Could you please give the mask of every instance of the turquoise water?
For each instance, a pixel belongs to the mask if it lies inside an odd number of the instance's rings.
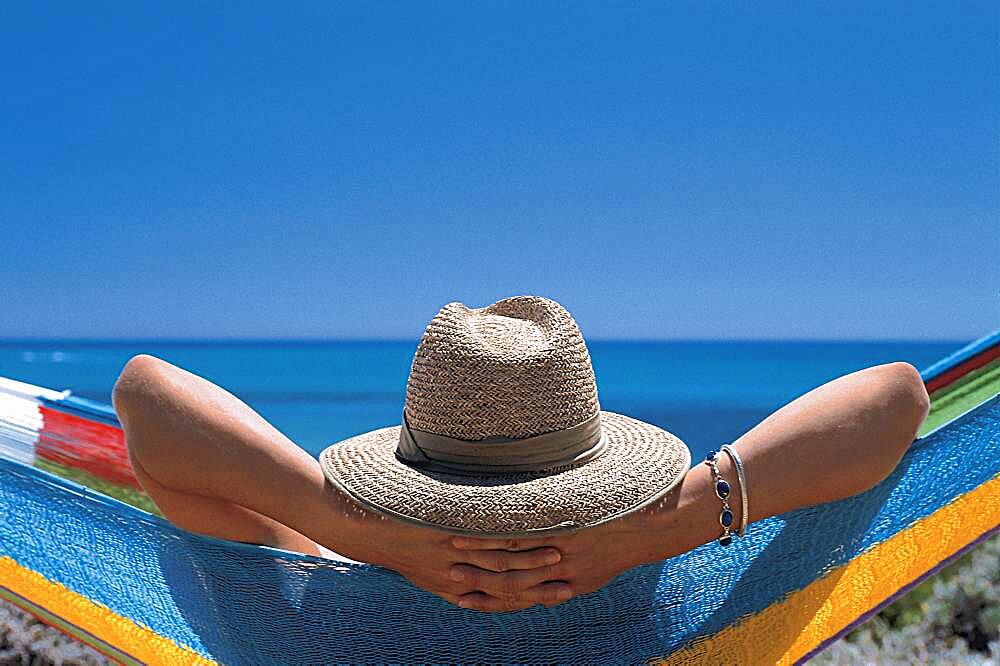
[[[417,342],[193,342],[175,343],[130,341],[122,342],[0,342],[0,375],[56,389],[68,388],[83,397],[109,402],[112,383],[127,359],[137,353],[150,353],[207,377],[243,399],[297,443],[315,455],[329,443],[370,429],[399,423],[410,362]],[[838,375],[879,363],[905,359],[921,369],[961,346],[962,342],[794,343],[758,342],[591,342],[590,347],[603,408],[636,417],[672,431],[686,441],[696,457],[720,443],[734,439],[792,398]]]

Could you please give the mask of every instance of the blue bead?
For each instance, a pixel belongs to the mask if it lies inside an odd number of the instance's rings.
[[[732,537],[729,535],[728,535],[721,537],[719,540],[719,544],[723,546],[729,546],[732,542]]]
[[[724,480],[719,480],[716,484],[716,492],[719,498],[724,499],[728,497],[730,493],[730,485]]]
[[[725,527],[730,527],[733,522],[733,514],[730,510],[724,509],[720,515],[720,520],[721,524]]]
[[[718,454],[718,452],[714,450],[712,450],[707,453],[705,460],[708,461],[715,459]]]

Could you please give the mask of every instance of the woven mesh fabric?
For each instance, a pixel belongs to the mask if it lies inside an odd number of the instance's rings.
[[[802,588],[993,478],[1000,472],[1000,399],[996,398],[916,443],[893,473],[876,488],[855,497],[760,521],[727,550],[712,542],[675,558],[629,571],[604,589],[553,609],[536,608],[505,615],[487,615],[459,609],[415,588],[394,573],[365,565],[345,564],[195,536],[128,506],[15,461],[0,460],[0,554],[202,655],[233,664],[440,662],[539,663],[569,662],[632,663],[670,654],[689,643],[711,636]],[[798,618],[783,618],[781,627],[760,635],[778,641],[792,625],[822,611],[823,597]],[[732,653],[719,661],[739,661],[739,646]]]

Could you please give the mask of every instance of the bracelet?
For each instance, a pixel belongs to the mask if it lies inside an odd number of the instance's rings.
[[[722,445],[721,450],[726,452],[731,458],[737,471],[738,479],[741,491],[741,525],[737,535],[744,538],[748,522],[749,509],[748,506],[748,490],[744,467],[741,458],[733,446],[727,445]]]
[[[719,515],[719,521],[723,529],[723,534],[718,540],[719,544],[723,546],[729,546],[732,542],[732,533],[731,528],[733,521],[733,515],[728,500],[731,489],[730,484],[722,478],[721,474],[718,468],[717,459],[718,451],[710,451],[707,455],[704,463],[710,467],[714,483],[715,491],[717,495],[722,501],[722,509]]]

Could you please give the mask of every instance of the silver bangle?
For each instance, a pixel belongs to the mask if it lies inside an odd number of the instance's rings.
[[[730,456],[736,469],[741,491],[741,526],[737,533],[741,537],[745,536],[746,529],[748,524],[748,513],[749,515],[747,482],[742,461],[734,447],[728,445],[724,445],[719,448]]]

